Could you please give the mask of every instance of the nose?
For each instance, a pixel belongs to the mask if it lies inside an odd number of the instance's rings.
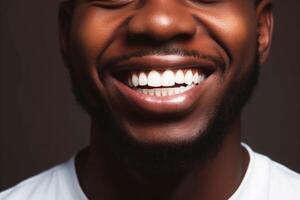
[[[165,42],[176,39],[184,39],[191,38],[196,32],[197,25],[195,20],[192,15],[184,5],[178,1],[172,0],[147,0],[135,14],[128,23],[128,35],[132,40],[137,41],[141,38],[143,42]]]

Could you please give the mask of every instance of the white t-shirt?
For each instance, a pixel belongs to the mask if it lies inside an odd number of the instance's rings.
[[[245,175],[239,187],[229,200],[300,200],[300,175],[260,154],[253,152],[247,145],[243,144],[249,153],[250,159],[249,165]],[[74,156],[70,160],[24,181],[0,194],[0,200],[88,200],[81,188],[76,174],[74,162]]]

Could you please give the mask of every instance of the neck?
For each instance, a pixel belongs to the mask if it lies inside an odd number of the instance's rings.
[[[248,163],[248,156],[246,152],[240,145],[240,137],[241,125],[239,116],[228,130],[228,131],[217,154],[209,161],[200,163],[191,167],[184,171],[167,175],[160,173],[148,175],[137,169],[132,169],[116,164],[110,157],[106,149],[107,145],[102,143],[103,139],[99,138],[101,133],[109,131],[103,126],[98,126],[94,122],[92,126],[91,143],[89,147],[78,154],[76,161],[76,166],[80,183],[87,196],[92,200],[97,199],[117,200],[122,199],[157,199],[170,200],[174,199],[178,200],[211,199],[219,200],[224,199],[228,199],[238,187],[245,173]]]

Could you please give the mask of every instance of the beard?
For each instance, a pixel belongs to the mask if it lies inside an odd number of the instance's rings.
[[[156,183],[155,177],[175,177],[181,174],[188,170],[192,167],[206,162],[215,157],[219,151],[229,128],[248,102],[257,84],[260,70],[259,56],[257,51],[255,59],[249,72],[243,80],[236,84],[232,84],[230,89],[226,93],[219,105],[215,110],[213,117],[209,122],[205,131],[192,141],[180,143],[150,144],[139,142],[128,135],[120,125],[117,120],[103,103],[96,109],[88,104],[81,89],[80,83],[71,69],[70,71],[73,89],[76,98],[79,103],[92,117],[96,119],[100,126],[104,128],[106,132],[101,134],[101,138],[104,150],[113,167],[117,166],[117,170],[121,169],[129,169],[141,172],[151,179]],[[91,91],[93,95],[100,96],[95,92]]]

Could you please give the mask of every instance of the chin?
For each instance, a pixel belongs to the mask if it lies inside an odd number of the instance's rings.
[[[170,144],[174,145],[178,144],[191,143],[201,137],[205,133],[208,126],[209,119],[198,120],[194,120],[194,116],[192,114],[181,118],[177,120],[160,120],[154,121],[154,120],[143,122],[136,123],[136,121],[129,122],[127,119],[123,126],[125,136],[130,138],[138,143],[143,144],[165,145]]]
[[[169,173],[173,174],[183,170],[184,171],[198,162],[205,162],[208,158],[212,158],[214,154],[216,154],[223,139],[224,134],[221,133],[217,130],[209,128],[211,120],[201,120],[193,121],[186,119],[181,121],[173,122],[156,123],[132,124],[127,121],[119,123],[118,131],[110,132],[113,134],[107,134],[108,138],[102,141],[111,141],[106,144],[110,150],[110,158],[112,158],[122,166],[139,169],[151,174],[160,172],[164,174]]]

